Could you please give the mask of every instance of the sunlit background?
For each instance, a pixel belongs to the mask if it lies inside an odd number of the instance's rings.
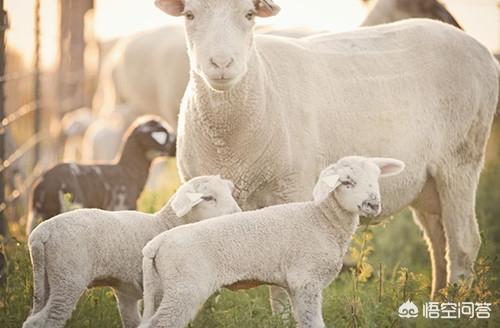
[[[369,7],[360,0],[311,0],[305,1],[281,0],[276,2],[281,6],[282,10],[278,16],[260,21],[262,23],[283,26],[306,26],[316,29],[324,29],[334,31],[342,31],[357,28],[366,14]],[[143,30],[149,29],[170,23],[179,22],[180,19],[167,16],[154,7],[153,0],[95,0],[94,32],[98,41],[107,41]],[[442,0],[465,29],[469,33],[481,41],[491,49],[495,50],[500,48],[500,10],[498,6],[499,0]],[[8,33],[8,44],[23,53],[24,60],[28,63],[32,60],[33,34],[33,6],[34,0],[7,0],[6,4],[9,14],[11,28]],[[44,0],[40,3],[42,7],[42,60],[45,66],[53,65],[57,60],[57,49],[55,40],[58,34],[58,0]]]

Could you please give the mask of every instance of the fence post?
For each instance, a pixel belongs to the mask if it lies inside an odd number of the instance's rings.
[[[34,135],[38,135],[40,131],[41,109],[41,100],[40,61],[40,48],[41,44],[40,25],[40,0],[35,0],[35,38],[34,61],[34,101],[35,105],[34,118]],[[34,168],[40,160],[40,142],[37,142],[34,149]]]
[[[4,0],[0,0],[0,75],[2,78],[5,74],[6,48],[5,45],[5,32],[8,26],[7,18],[7,14],[4,8]],[[5,218],[5,192],[4,173],[3,170],[0,174],[0,235],[6,236],[8,232],[6,219]],[[0,82],[0,122],[4,119],[5,115],[5,106],[4,81],[3,78]],[[5,160],[5,154],[4,131],[0,132],[0,158],[2,162]]]

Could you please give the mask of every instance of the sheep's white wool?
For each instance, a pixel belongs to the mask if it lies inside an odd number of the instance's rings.
[[[342,156],[351,153],[397,157],[409,164],[405,173],[381,185],[384,202],[382,214],[371,222],[376,223],[410,205],[414,207],[432,245],[434,273],[434,290],[470,274],[480,245],[480,238],[474,211],[475,194],[484,155],[484,148],[498,102],[499,80],[498,65],[486,48],[470,36],[447,24],[421,19],[412,20],[337,34],[322,34],[295,40],[268,36],[252,36],[252,27],[240,13],[253,2],[245,0],[214,0],[201,7],[198,1],[185,0],[183,8],[194,13],[195,19],[186,21],[186,32],[192,67],[191,75],[179,117],[177,159],[181,178],[185,179],[202,174],[220,174],[235,182],[239,204],[246,209],[262,208],[269,205],[310,199],[311,192],[321,168]],[[210,58],[231,63],[227,68],[210,62]],[[213,40],[224,39],[224,47],[211,46]],[[227,79],[217,79],[217,74],[227,74]],[[444,259],[448,248],[448,270]],[[178,0],[158,0],[173,3]],[[438,215],[438,220],[426,219]]]
[[[102,286],[114,287],[123,324],[127,328],[137,327],[140,321],[140,317],[137,302],[142,298],[143,290],[142,285],[141,250],[146,243],[161,232],[182,224],[240,211],[239,207],[231,194],[233,190],[231,183],[216,176],[201,176],[193,179],[181,186],[170,202],[156,214],[148,214],[135,211],[107,211],[96,209],[81,209],[61,214],[39,225],[29,236],[29,245],[34,274],[34,299],[32,312],[22,327],[40,327],[53,328],[62,327],[69,318],[81,294],[87,287]],[[188,204],[180,217],[173,209],[173,200],[188,195],[193,191],[203,195],[202,201]],[[205,197],[212,197],[216,202]]]
[[[284,287],[290,294],[294,311],[299,327],[324,327],[321,312],[321,292],[336,276],[340,270],[343,257],[359,222],[359,215],[377,215],[380,211],[379,177],[400,173],[404,166],[400,161],[389,159],[382,161],[360,157],[347,157],[340,160],[337,164],[324,169],[318,182],[333,186],[321,201],[284,204],[257,210],[228,215],[176,228],[161,234],[149,242],[143,249],[144,295],[144,319],[140,327],[159,327],[182,328],[195,316],[199,308],[212,293],[224,286],[234,289],[264,282]],[[395,169],[390,173],[389,165]]]

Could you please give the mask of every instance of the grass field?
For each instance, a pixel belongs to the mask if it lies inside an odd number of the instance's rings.
[[[492,303],[491,319],[424,319],[421,314],[417,319],[401,319],[397,314],[398,307],[409,298],[421,309],[423,303],[429,301],[430,285],[430,265],[426,247],[419,230],[413,222],[408,210],[398,215],[385,225],[376,227],[360,227],[352,244],[351,257],[355,265],[350,269],[345,270],[324,292],[323,312],[327,327],[500,327],[500,260],[498,256],[500,248],[500,163],[491,163],[482,175],[477,207],[478,217],[483,237],[483,242],[476,266],[475,280],[470,287],[464,283],[451,286],[439,294],[439,301],[460,302],[468,301]],[[295,327],[289,310],[280,315],[273,316],[269,307],[267,287],[261,287],[251,290],[234,292],[223,290],[211,297],[190,326],[194,328],[227,327]],[[3,282],[0,288],[0,327],[20,327],[30,311],[32,291],[32,279],[29,257],[24,241],[2,240],[2,250],[7,260],[6,271],[2,275]],[[106,287],[85,292],[66,327],[121,327],[112,291]],[[162,193],[142,195],[141,210],[155,211],[175,189],[171,186]],[[22,230],[14,226],[14,231]]]

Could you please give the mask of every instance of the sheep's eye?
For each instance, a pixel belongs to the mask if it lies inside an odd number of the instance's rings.
[[[216,201],[216,199],[212,196],[208,195],[210,196],[202,196],[201,199],[207,201]]]
[[[247,12],[245,16],[246,19],[250,21],[254,19],[255,15],[255,11],[251,10]]]
[[[185,19],[192,20],[195,18],[194,14],[190,11],[186,11],[184,14],[184,16],[187,18]]]

